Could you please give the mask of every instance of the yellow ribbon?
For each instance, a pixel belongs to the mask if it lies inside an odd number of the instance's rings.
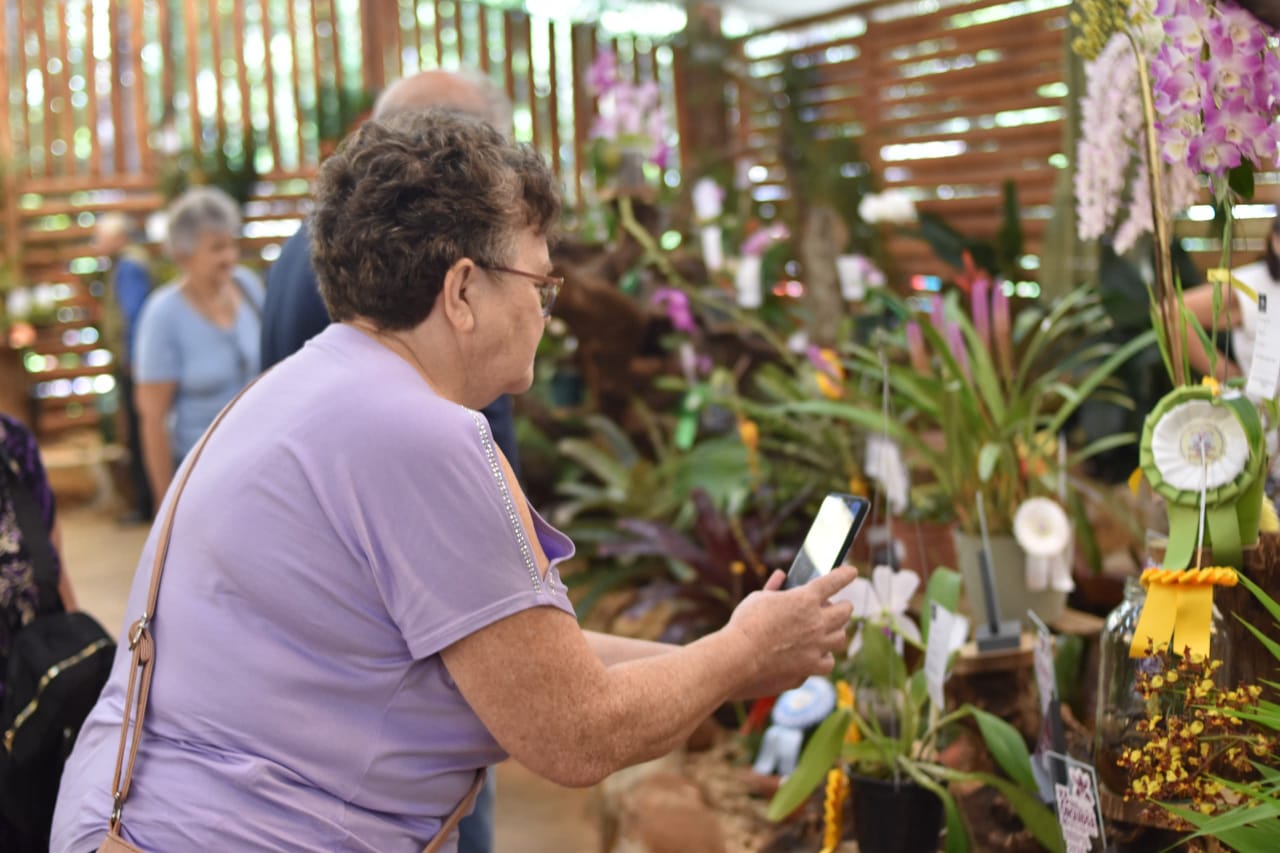
[[[1141,581],[1148,591],[1131,643],[1130,657],[1145,657],[1149,645],[1157,651],[1165,649],[1176,639],[1175,654],[1186,648],[1193,657],[1208,658],[1212,618],[1214,586],[1235,586],[1238,582],[1237,571],[1228,567],[1210,567],[1197,569],[1173,570],[1154,568],[1143,570]]]
[[[1256,291],[1231,274],[1230,269],[1220,268],[1215,268],[1207,271],[1207,281],[1211,283],[1227,284],[1243,293],[1254,302],[1258,301],[1258,295]]]
[[[842,833],[842,818],[843,806],[849,790],[848,780],[843,770],[839,768],[833,768],[828,772],[824,808],[824,843],[820,853],[833,853],[840,844]]]

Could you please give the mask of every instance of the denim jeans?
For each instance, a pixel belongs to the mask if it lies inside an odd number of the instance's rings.
[[[493,768],[489,768],[486,774],[486,780],[477,797],[473,811],[459,823],[459,836],[458,853],[494,853],[494,809],[496,789],[496,776]]]

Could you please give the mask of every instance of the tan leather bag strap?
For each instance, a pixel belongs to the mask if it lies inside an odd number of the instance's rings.
[[[458,824],[471,810],[478,795],[486,780],[486,770],[482,768],[477,772],[476,777],[469,790],[451,814],[441,826],[436,835],[425,847],[423,853],[437,853],[455,830]]]
[[[131,625],[128,638],[131,655],[131,665],[126,690],[119,746],[112,780],[113,806],[109,824],[109,834],[120,835],[123,805],[129,792],[140,741],[154,667],[155,648],[150,626],[155,614],[160,585],[179,499],[194,468],[210,437],[234,405],[265,373],[245,386],[217,416],[192,450],[180,471],[178,480],[165,514],[156,547],[146,605],[142,616]],[[486,771],[481,769],[464,797],[424,849],[424,853],[437,853],[472,807],[486,779]]]
[[[188,480],[210,437],[234,405],[261,377],[245,386],[217,416],[195,446],[181,469],[164,517],[156,547],[147,599],[143,614],[131,625],[128,637],[132,660],[126,689],[120,739],[112,782],[113,804],[108,830],[114,833],[119,831],[123,806],[128,794],[137,757],[153,672],[155,651],[150,625],[154,618],[162,574],[170,542],[177,505]],[[125,763],[126,750],[129,758]]]

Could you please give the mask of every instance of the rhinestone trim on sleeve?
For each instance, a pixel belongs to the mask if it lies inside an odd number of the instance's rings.
[[[542,585],[527,536],[519,517],[491,437],[487,421],[479,412],[469,411],[479,433],[489,467],[499,489],[507,516],[535,591],[541,592]]]

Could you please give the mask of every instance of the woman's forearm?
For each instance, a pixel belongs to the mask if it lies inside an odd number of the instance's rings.
[[[679,646],[671,644],[592,631],[583,631],[592,650],[606,667],[642,658],[665,654],[678,650]]]
[[[163,417],[156,415],[143,415],[141,419],[140,430],[145,468],[151,489],[157,503],[162,500],[173,474],[173,462],[171,445],[167,426]]]
[[[589,712],[595,723],[590,739],[609,764],[599,769],[605,774],[626,766],[658,757],[680,746],[698,726],[720,706],[739,692],[754,670],[748,645],[731,627],[665,654],[657,653],[613,665],[607,670],[608,686],[598,696],[602,700]]]

